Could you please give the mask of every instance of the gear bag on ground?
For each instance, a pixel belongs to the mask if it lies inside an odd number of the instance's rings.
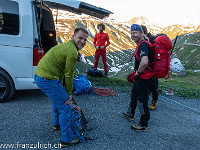
[[[87,74],[90,76],[99,77],[103,77],[104,76],[102,72],[100,70],[92,68],[88,68],[87,70]]]
[[[73,78],[73,93],[77,95],[82,94],[87,94],[91,91],[93,91],[92,85],[91,83],[85,75],[80,75],[78,76]]]

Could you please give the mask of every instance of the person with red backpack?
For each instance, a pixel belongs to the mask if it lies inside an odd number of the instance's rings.
[[[155,110],[157,106],[158,94],[158,78],[153,77],[155,78],[153,78],[154,83],[151,88],[150,93],[152,93],[152,101],[149,107],[151,110]],[[148,31],[146,27],[147,26],[141,25],[142,28],[144,33],[144,38],[145,40],[150,42],[151,44],[155,44],[156,36],[153,35],[149,32]]]
[[[132,88],[131,95],[131,99],[130,106],[128,109],[128,111],[124,111],[123,114],[128,118],[132,120],[134,119],[134,117],[137,104],[138,105],[140,112],[141,116],[140,117],[140,122],[131,126],[131,130],[132,129],[136,131],[147,131],[148,129],[148,122],[150,118],[150,114],[148,105],[149,95],[149,91],[153,84],[153,79],[154,73],[150,70],[153,70],[153,66],[154,56],[153,52],[149,44],[144,39],[144,34],[143,30],[141,26],[137,24],[132,24],[131,29],[131,37],[133,41],[137,44],[135,56],[135,65],[134,69],[135,73],[135,81]]]
[[[102,56],[102,62],[103,60],[105,74],[104,75],[106,78],[108,75],[108,68],[106,60],[106,47],[110,45],[109,37],[108,34],[103,32],[105,29],[105,25],[102,23],[101,23],[97,25],[97,27],[99,31],[99,33],[96,33],[94,38],[93,45],[94,45],[96,49],[95,54],[95,58],[94,69],[97,70],[98,63],[99,61],[99,57]]]
[[[156,36],[155,36],[149,32],[148,31],[146,27],[147,26],[141,25],[142,28],[144,33],[144,39],[150,42],[150,43],[155,44]]]

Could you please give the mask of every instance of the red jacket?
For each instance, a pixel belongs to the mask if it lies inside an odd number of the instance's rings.
[[[102,50],[105,50],[108,45],[110,45],[109,37],[107,33],[101,32],[95,34],[93,45],[96,47],[97,46],[101,47],[99,46],[104,46],[106,47]],[[105,44],[106,42],[106,46]]]

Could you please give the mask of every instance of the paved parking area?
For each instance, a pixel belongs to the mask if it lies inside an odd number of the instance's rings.
[[[186,149],[195,150],[200,149],[200,145],[199,141],[200,137],[200,99],[185,99],[180,97],[172,96],[160,95],[157,109],[152,111],[151,112],[151,118],[149,122],[149,132],[138,132],[132,131],[130,127],[134,122],[129,122],[122,114],[123,111],[127,109],[130,101],[130,93],[120,93],[118,97],[103,97],[96,95],[85,95],[73,96],[83,111],[88,121],[88,126],[89,130],[87,133],[87,137],[91,139],[84,143],[80,143],[72,147],[65,148],[71,150],[135,150],[158,150],[162,149],[169,150],[173,149],[180,150]],[[15,148],[18,149],[29,149],[55,149],[59,146],[58,142],[60,141],[60,131],[55,131],[52,129],[53,121],[51,101],[40,90],[32,90],[28,91],[20,91],[8,102],[4,103],[0,103],[0,120],[1,124],[0,129],[0,149],[6,149],[5,144],[11,147],[9,149]],[[135,122],[139,121],[139,110],[137,109],[135,118]]]

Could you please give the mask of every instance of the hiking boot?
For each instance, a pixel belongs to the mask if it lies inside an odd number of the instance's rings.
[[[139,124],[135,124],[131,126],[131,129],[135,131],[148,131],[148,127],[142,126]]]
[[[59,130],[60,128],[60,126],[58,124],[57,126],[53,126],[53,130]]]
[[[66,148],[64,147],[72,146],[78,143],[79,141],[79,139],[78,138],[74,138],[71,142],[62,142],[61,140],[61,148]]]
[[[152,102],[149,107],[151,110],[155,110],[157,106],[157,101],[156,100],[152,100]]]
[[[108,77],[108,71],[105,71],[104,77]]]
[[[126,117],[131,121],[135,120],[134,119],[134,117],[131,112],[130,107],[128,110],[123,112],[123,113],[125,116]]]

